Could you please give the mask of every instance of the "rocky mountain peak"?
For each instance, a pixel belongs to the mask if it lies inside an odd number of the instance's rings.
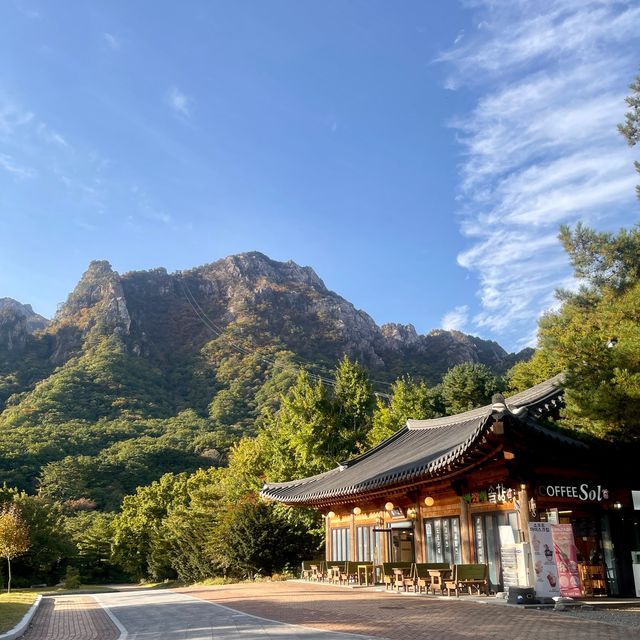
[[[81,334],[73,339],[66,338],[56,352],[56,360],[59,360],[79,346],[78,340],[84,338],[90,333],[104,335],[128,335],[131,322],[120,275],[114,271],[108,261],[102,260],[91,262],[75,288],[56,314],[52,327],[72,323]]]
[[[279,285],[302,285],[309,286],[322,291],[326,290],[324,283],[311,267],[303,267],[292,261],[283,262],[275,261],[260,252],[254,251],[229,256],[213,264],[214,270],[223,272],[228,276],[238,278],[246,283],[255,287],[266,281]]]
[[[412,345],[418,342],[420,337],[413,324],[386,323],[381,326],[381,331],[384,337],[389,340],[398,343],[402,346],[407,346]]]
[[[16,314],[16,317],[20,316],[24,318],[24,324],[27,332],[31,333],[46,328],[50,321],[35,312],[30,304],[23,304],[12,298],[0,298],[0,312],[6,310],[10,310]]]

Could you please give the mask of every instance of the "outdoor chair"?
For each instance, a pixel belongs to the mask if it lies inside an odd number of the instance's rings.
[[[426,594],[432,588],[435,595],[436,587],[442,589],[442,584],[439,583],[439,575],[436,580],[431,574],[430,571],[450,571],[451,567],[450,563],[416,563],[415,568],[415,573],[413,589],[422,594],[423,588]]]
[[[342,575],[344,572],[345,562],[336,561],[328,563],[328,580],[334,584],[341,584],[342,580]]]
[[[320,582],[324,582],[326,574],[326,565],[323,561],[314,564],[310,564],[311,574],[310,579],[314,581]]]
[[[399,591],[401,585],[404,589],[403,578],[397,579],[397,571],[400,570],[404,573],[408,574],[409,576],[413,563],[407,562],[388,562],[382,564],[383,570],[383,579],[386,589],[396,589]]]
[[[470,595],[476,588],[478,595],[488,592],[487,568],[487,564],[453,564],[452,579],[445,581],[445,587],[449,596],[454,592],[458,598],[460,590],[467,589]]]
[[[340,583],[343,584],[355,583],[358,579],[358,568],[357,570],[358,562],[348,561],[344,563],[344,569],[341,573],[340,579]]]
[[[301,578],[305,580],[310,580],[313,574],[312,565],[316,563],[313,561],[302,561],[301,574]]]

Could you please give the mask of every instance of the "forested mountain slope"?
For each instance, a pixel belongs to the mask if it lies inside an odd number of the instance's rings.
[[[377,325],[367,314],[327,288],[311,268],[272,260],[254,251],[233,256],[190,270],[170,274],[164,269],[117,274],[106,261],[93,261],[50,324],[26,306],[3,298],[0,305],[0,480],[32,489],[38,484],[54,487],[58,465],[77,467],[76,486],[63,487],[66,496],[86,497],[88,477],[95,486],[91,498],[108,505],[110,497],[172,469],[191,469],[218,463],[229,444],[243,434],[253,432],[256,418],[265,407],[276,408],[281,392],[287,389],[302,364],[318,376],[326,376],[344,354],[368,367],[379,391],[388,390],[384,384],[408,372],[435,384],[450,367],[461,362],[482,362],[499,374],[529,353],[509,354],[496,343],[454,332],[438,330],[419,336],[411,325]],[[127,486],[115,486],[114,468],[131,467]]]

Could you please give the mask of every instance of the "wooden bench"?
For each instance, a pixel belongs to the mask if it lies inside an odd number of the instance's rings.
[[[468,589],[470,595],[475,588],[479,594],[488,592],[487,564],[453,564],[452,576],[450,580],[446,580],[444,585],[448,595],[450,596],[452,591],[454,592],[457,598],[461,589]]]

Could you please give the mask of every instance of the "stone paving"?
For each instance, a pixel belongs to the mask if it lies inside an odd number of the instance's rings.
[[[349,589],[320,584],[296,582],[276,583],[251,583],[214,587],[193,587],[179,590],[184,593],[227,606],[253,615],[326,630],[361,634],[394,640],[492,640],[499,639],[522,640],[640,640],[639,629],[576,618],[559,612],[536,610],[473,602],[466,599],[405,596],[362,589]]]
[[[129,590],[89,596],[61,596],[44,598],[23,640],[117,640],[121,633],[100,605],[102,603],[126,630],[128,640],[228,640],[239,638],[247,640],[358,640],[344,633],[359,634],[361,640],[368,638],[385,638],[395,640],[640,640],[640,629],[574,617],[570,614],[481,603],[466,599],[406,596],[363,589],[349,589],[320,584],[296,582],[239,584],[216,587],[195,587],[173,590]]]
[[[118,630],[94,598],[82,596],[44,597],[39,608],[22,640],[116,640],[120,634]]]

